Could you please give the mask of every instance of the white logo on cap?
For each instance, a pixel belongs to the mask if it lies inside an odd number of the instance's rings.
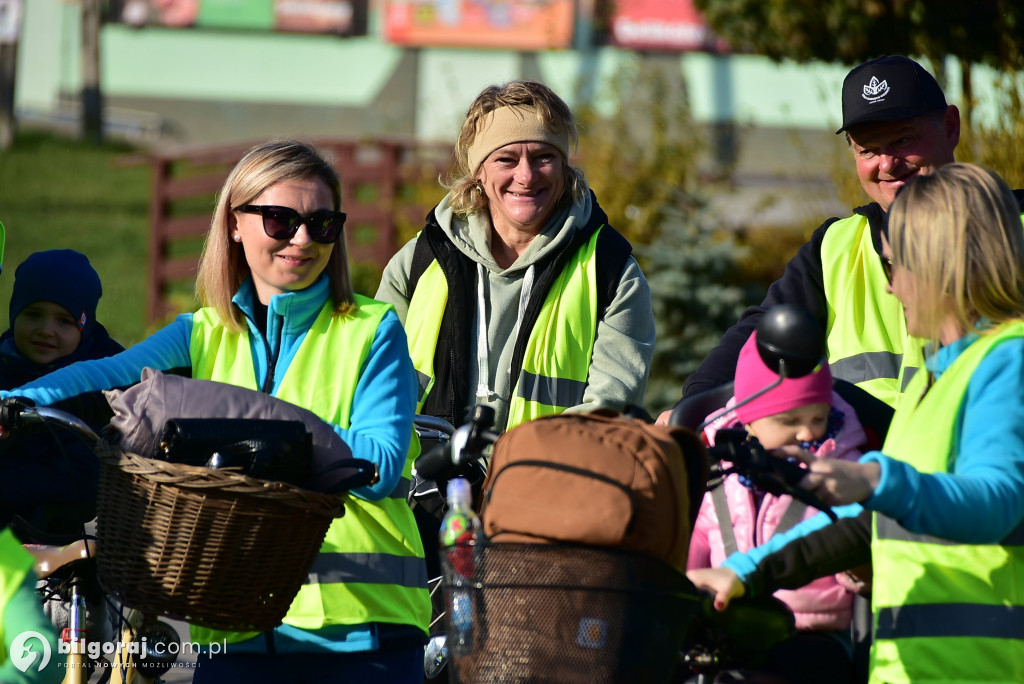
[[[863,86],[863,90],[862,97],[869,102],[875,102],[883,99],[889,92],[889,88],[886,80],[880,81],[873,76],[867,85]]]

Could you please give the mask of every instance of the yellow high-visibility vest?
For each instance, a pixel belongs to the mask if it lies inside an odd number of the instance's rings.
[[[412,512],[405,499],[413,462],[418,454],[418,441],[414,439],[403,470],[402,483],[390,496],[380,501],[367,501],[350,495],[345,501],[345,515],[331,524],[306,584],[301,587],[284,619],[285,624],[311,630],[333,625],[359,625],[369,623],[386,623],[417,626],[426,633],[431,612],[422,542]],[[334,315],[331,299],[325,303],[282,377],[276,397],[310,410],[331,424],[348,427],[353,395],[379,324],[391,306],[356,294],[357,309],[349,315]],[[234,332],[224,326],[213,308],[203,308],[194,315],[191,344],[193,377],[218,381],[257,390],[248,331]],[[222,632],[192,625],[191,637],[199,643],[236,642],[252,638],[256,633]]]

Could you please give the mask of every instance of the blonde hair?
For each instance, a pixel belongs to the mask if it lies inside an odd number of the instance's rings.
[[[212,306],[230,329],[239,330],[244,328],[242,314],[232,303],[232,298],[251,272],[241,245],[230,238],[234,209],[254,200],[272,185],[285,181],[315,178],[323,181],[330,190],[334,210],[341,210],[341,189],[339,176],[323,154],[311,145],[291,140],[273,140],[252,147],[230,172],[219,194],[211,225],[202,251],[196,283],[197,297],[204,306]],[[324,271],[330,280],[330,294],[335,305],[336,314],[348,313],[354,309],[354,299],[343,232],[336,242]]]
[[[930,331],[935,342],[945,316],[951,316],[962,330],[975,330],[981,317],[994,324],[1024,317],[1024,233],[1018,203],[1006,183],[994,172],[972,164],[951,163],[940,167],[931,174],[917,177],[899,192],[890,210],[889,233],[895,267],[908,269],[913,276],[915,309],[923,328]]]
[[[456,169],[452,174],[441,179],[441,183],[450,193],[450,204],[456,213],[463,216],[475,213],[484,213],[488,208],[488,200],[477,184],[477,168],[470,168],[470,152],[482,122],[491,112],[504,107],[514,108],[526,114],[532,113],[547,130],[557,134],[567,134],[571,148],[578,144],[577,122],[567,104],[547,86],[538,82],[526,80],[514,80],[501,85],[493,85],[484,89],[470,105],[456,142]],[[579,201],[584,199],[588,190],[583,172],[570,164],[563,154],[564,188],[559,204],[569,198]]]

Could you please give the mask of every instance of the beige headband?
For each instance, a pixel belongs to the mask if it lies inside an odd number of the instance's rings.
[[[531,108],[520,108],[506,106],[494,110],[483,116],[478,123],[476,135],[467,152],[469,170],[475,174],[481,163],[495,150],[514,142],[544,142],[557,148],[568,162],[569,136],[568,131],[554,132],[548,129],[535,115]]]

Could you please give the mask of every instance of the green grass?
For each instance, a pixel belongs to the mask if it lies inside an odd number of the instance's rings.
[[[66,247],[86,254],[102,279],[103,291],[96,316],[114,338],[127,346],[141,340],[147,333],[145,315],[147,272],[148,212],[150,174],[148,165],[126,166],[115,164],[118,158],[135,150],[122,144],[94,145],[38,133],[22,132],[9,150],[0,151],[0,220],[6,228],[6,247],[0,284],[0,331],[8,327],[8,308],[16,266],[34,251]]]

